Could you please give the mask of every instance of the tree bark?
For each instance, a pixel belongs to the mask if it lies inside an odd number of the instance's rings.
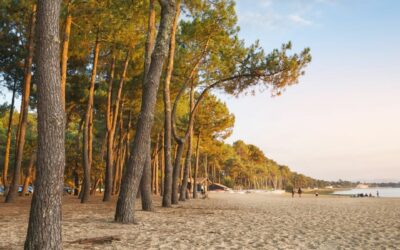
[[[196,152],[196,159],[194,171],[193,191],[193,197],[194,199],[198,198],[197,191],[197,177],[198,173],[199,159],[200,151],[199,147],[200,143],[200,136],[201,132],[199,132],[197,137]]]
[[[123,177],[115,215],[115,221],[123,223],[133,223],[135,220],[134,214],[135,198],[132,194],[136,194],[138,190],[144,166],[149,148],[151,130],[154,119],[154,112],[159,84],[163,66],[170,38],[171,27],[175,13],[175,0],[160,0],[161,6],[161,17],[160,26],[148,73],[144,81],[141,108],[141,113],[136,126],[136,131],[132,147],[132,151],[129,162],[126,166]]]
[[[61,62],[61,92],[64,110],[65,110],[66,96],[65,92],[66,90],[67,68],[68,56],[69,43],[71,28],[72,21],[72,17],[70,11],[70,2],[68,2],[67,11],[67,15],[65,23],[65,27],[63,41],[62,49]]]
[[[28,48],[28,53],[27,57],[25,61],[24,83],[24,87],[22,97],[22,101],[20,115],[20,121],[18,135],[16,144],[17,146],[16,155],[15,159],[14,166],[13,178],[6,198],[6,202],[12,202],[17,195],[22,163],[23,157],[23,152],[25,141],[25,137],[28,119],[29,104],[30,92],[31,88],[32,70],[32,65],[34,50],[34,46],[35,42],[34,39],[36,19],[36,4],[33,4],[30,18],[29,29]]]
[[[36,152],[33,152],[30,159],[29,165],[26,171],[25,178],[23,186],[22,191],[20,194],[20,196],[23,196],[27,193],[29,184],[31,181],[34,171],[34,166],[36,163],[36,159],[37,155]]]
[[[62,227],[61,223],[62,213],[62,198],[64,178],[65,156],[65,117],[61,97],[60,63],[59,58],[60,53],[59,30],[60,0],[47,1],[45,0],[38,0],[37,22],[38,24],[37,31],[36,66],[37,68],[35,77],[38,83],[38,103],[37,107],[38,119],[38,140],[37,163],[37,172],[34,185],[35,189],[32,200],[27,235],[25,243],[25,249],[62,249],[62,235],[61,231]]]
[[[172,202],[172,195],[174,187],[173,184],[173,169],[171,155],[171,143],[172,137],[171,133],[172,127],[171,112],[170,89],[170,83],[172,75],[174,64],[174,59],[176,39],[176,31],[178,23],[180,12],[180,0],[178,0],[176,4],[176,9],[173,26],[172,26],[170,43],[169,46],[169,50],[167,70],[163,93],[164,95],[164,150],[165,170],[163,194],[162,207],[170,207]],[[177,198],[173,201],[177,202]]]
[[[184,140],[179,140],[181,141],[177,141],[177,147],[174,164],[173,170],[172,183],[172,191],[171,200],[172,204],[178,204],[178,199],[179,185],[179,181],[181,166],[181,159],[183,154],[184,148]]]
[[[81,201],[82,204],[88,201],[90,196],[90,187],[91,189],[90,178],[91,161],[92,156],[91,151],[92,145],[92,139],[91,141],[92,134],[92,130],[91,128],[93,112],[94,92],[95,82],[97,73],[97,69],[98,59],[100,49],[99,36],[99,31],[97,31],[95,44],[93,54],[93,66],[92,70],[90,83],[89,88],[89,92],[87,105],[85,117],[85,125],[83,137],[83,156],[84,176],[83,191]]]
[[[151,193],[152,195],[151,188],[151,156],[152,155],[148,154],[144,167],[141,181],[140,185],[141,195],[142,209],[145,211],[153,211],[154,209],[153,207]],[[148,152],[150,152],[149,148]],[[149,147],[150,148],[150,144]]]
[[[11,144],[12,130],[12,122],[14,110],[15,102],[15,96],[17,88],[16,87],[16,81],[14,81],[12,96],[10,109],[9,116],[8,126],[7,131],[6,144],[4,160],[3,174],[2,179],[3,184],[5,191],[6,194],[8,190],[8,180],[7,175],[8,177],[9,160]]]

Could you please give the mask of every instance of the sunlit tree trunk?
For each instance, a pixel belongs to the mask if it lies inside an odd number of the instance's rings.
[[[55,0],[51,1],[43,0],[38,0],[37,25],[36,72],[35,76],[38,84],[38,102],[37,106],[38,120],[38,131],[37,166],[36,176],[34,185],[35,189],[32,200],[27,233],[25,244],[25,249],[62,249],[62,227],[61,223],[62,213],[62,198],[64,179],[65,155],[65,117],[61,97],[60,60],[59,62],[60,50],[60,42],[53,38],[59,37],[59,20],[61,0]]]
[[[65,109],[66,97],[66,87],[67,71],[68,53],[70,36],[72,20],[72,17],[70,11],[70,2],[68,2],[67,11],[67,15],[65,23],[65,28],[64,32],[62,49],[61,62],[61,92],[63,104],[64,109]]]
[[[17,195],[22,163],[23,159],[23,151],[25,143],[25,137],[28,120],[29,103],[31,86],[32,72],[32,66],[34,50],[35,39],[34,38],[36,19],[36,4],[33,4],[28,28],[29,30],[28,44],[27,47],[28,53],[27,57],[25,61],[24,83],[20,115],[20,121],[17,140],[16,144],[17,146],[16,155],[14,165],[13,178],[6,198],[6,202],[12,202]]]
[[[148,73],[144,81],[140,116],[137,123],[135,136],[132,145],[132,151],[129,162],[126,166],[123,177],[115,215],[115,221],[123,223],[133,223],[135,220],[134,214],[135,198],[133,194],[137,194],[142,174],[144,165],[148,156],[149,150],[151,130],[154,119],[154,111],[157,98],[157,94],[164,61],[168,50],[171,29],[175,13],[175,0],[160,0],[161,6],[161,17],[160,26]]]
[[[11,143],[12,131],[12,122],[14,111],[15,99],[15,95],[17,90],[16,85],[16,81],[14,81],[12,96],[8,122],[7,133],[5,151],[4,161],[3,172],[2,180],[5,190],[6,194],[8,190],[8,173],[10,154]]]
[[[99,37],[99,31],[97,31],[96,40],[94,49],[93,54],[93,66],[92,70],[90,83],[89,88],[89,92],[87,105],[85,117],[85,124],[83,138],[83,164],[84,168],[83,191],[82,195],[81,202],[84,203],[88,201],[90,196],[90,189],[91,185],[90,183],[91,179],[90,173],[92,157],[91,151],[92,145],[92,120],[93,112],[94,92],[95,82],[97,73],[97,69],[98,59],[100,48]]]

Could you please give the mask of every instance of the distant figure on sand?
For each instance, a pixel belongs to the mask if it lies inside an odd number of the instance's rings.
[[[298,190],[299,197],[301,197],[302,191],[300,187]]]
[[[379,191],[377,189],[376,194],[376,195],[379,199]]]
[[[292,190],[292,198],[294,198],[295,192],[293,187]]]
[[[317,192],[316,191],[315,196],[318,197],[319,193]]]

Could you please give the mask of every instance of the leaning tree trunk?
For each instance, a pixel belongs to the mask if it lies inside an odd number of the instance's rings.
[[[43,0],[38,0],[37,23],[37,43],[36,53],[37,57],[36,62],[36,77],[38,85],[37,91],[38,95],[37,113],[38,115],[38,140],[37,163],[37,172],[34,185],[36,190],[33,195],[26,239],[25,244],[25,249],[62,249],[62,227],[61,223],[62,213],[62,198],[64,178],[65,156],[65,119],[61,96],[61,88],[59,52],[60,45],[58,40],[59,34],[59,20],[61,0],[55,0],[51,1]]]
[[[20,113],[21,117],[20,119],[19,130],[16,144],[17,146],[16,155],[15,159],[14,166],[13,178],[6,198],[6,202],[12,202],[17,195],[22,163],[23,157],[23,152],[25,141],[25,137],[27,125],[29,106],[29,102],[31,86],[32,72],[32,65],[34,50],[34,38],[36,18],[36,4],[33,4],[32,9],[29,26],[28,51],[27,57],[25,61],[24,86],[22,97],[21,111]]]
[[[197,191],[197,177],[198,173],[199,159],[200,151],[199,147],[200,143],[200,136],[201,132],[199,132],[197,137],[196,150],[196,159],[194,171],[193,191],[193,197],[194,199],[198,198]]]
[[[171,143],[172,137],[171,132],[172,128],[171,113],[170,88],[170,84],[174,63],[175,46],[176,42],[175,36],[180,13],[180,1],[178,0],[177,5],[174,21],[171,32],[171,36],[169,48],[168,62],[163,94],[164,94],[164,159],[165,163],[164,176],[163,194],[162,207],[170,207],[172,202],[173,176],[173,169],[171,155]]]
[[[36,152],[33,152],[30,159],[29,165],[26,171],[25,178],[23,185],[22,191],[20,194],[20,196],[22,196],[26,194],[28,190],[29,183],[30,183],[33,176],[34,170],[34,166],[36,162],[37,156]]]
[[[12,127],[12,121],[13,117],[15,100],[16,88],[16,81],[14,81],[12,96],[10,109],[9,116],[8,126],[7,131],[6,144],[4,160],[3,174],[2,179],[5,190],[6,194],[8,190],[8,179],[7,179],[9,163],[9,158],[11,145]]]
[[[192,148],[193,127],[193,118],[189,124],[189,130],[188,145],[186,157],[185,159],[184,170],[183,178],[180,193],[180,198],[181,202],[186,200],[187,189],[189,174],[189,169],[191,168]],[[194,87],[192,84],[191,88],[190,97],[190,111],[192,114],[194,107]]]
[[[139,184],[142,175],[143,167],[148,156],[148,148],[150,141],[150,136],[154,118],[154,111],[157,98],[157,93],[164,62],[170,38],[170,33],[173,20],[175,13],[175,0],[160,0],[161,6],[161,17],[160,26],[148,73],[144,80],[142,97],[141,112],[136,127],[136,131],[132,147],[132,151],[129,162],[126,166],[123,177],[115,215],[115,221],[125,223],[133,223],[135,219],[134,215],[135,199],[134,195],[138,192]]]
[[[85,125],[83,137],[83,155],[84,175],[83,191],[81,199],[81,202],[84,203],[88,201],[90,196],[90,190],[91,186],[90,182],[91,156],[91,152],[92,142],[91,138],[92,136],[91,132],[92,132],[91,126],[93,113],[94,91],[96,75],[97,75],[97,69],[98,59],[100,48],[99,38],[98,36],[98,32],[97,30],[96,40],[93,55],[93,65],[90,82],[88,99],[85,117]]]

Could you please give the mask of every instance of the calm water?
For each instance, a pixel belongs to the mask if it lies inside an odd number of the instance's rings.
[[[373,196],[376,196],[376,192],[379,191],[379,196],[382,197],[400,197],[400,188],[369,188],[365,189],[354,189],[342,191],[335,191],[334,194],[345,195],[350,195],[362,193],[365,194],[366,192],[369,196],[370,192]]]

